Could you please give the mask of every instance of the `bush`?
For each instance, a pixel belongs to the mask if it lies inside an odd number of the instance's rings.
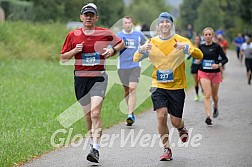
[[[5,58],[7,57],[21,59],[28,59],[26,58],[33,59],[54,60],[58,61],[61,49],[65,38],[69,30],[66,29],[66,25],[58,23],[50,24],[34,23],[30,23],[24,22],[18,21],[20,22],[6,22],[0,23],[0,48],[1,46],[0,58]]]

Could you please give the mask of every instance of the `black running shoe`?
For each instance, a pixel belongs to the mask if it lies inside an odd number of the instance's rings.
[[[212,125],[212,121],[208,116],[205,121],[206,124],[208,125]]]
[[[93,148],[88,155],[87,158],[88,161],[96,163],[99,163],[99,151]]]
[[[126,120],[126,126],[132,126],[135,122],[135,116],[133,114],[129,114]]]
[[[219,114],[219,112],[217,108],[214,108],[213,117],[213,118],[217,118]]]

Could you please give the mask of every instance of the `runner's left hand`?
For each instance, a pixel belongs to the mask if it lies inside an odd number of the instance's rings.
[[[175,52],[179,51],[180,50],[185,48],[186,46],[186,44],[184,43],[179,42],[175,39],[174,39],[176,43],[174,46],[176,48]]]
[[[114,53],[114,52],[113,48],[104,48],[102,49],[106,51],[102,54],[102,55],[106,57],[106,58],[111,57]]]
[[[217,64],[212,64],[212,68],[214,69],[218,69],[219,67],[219,65]]]

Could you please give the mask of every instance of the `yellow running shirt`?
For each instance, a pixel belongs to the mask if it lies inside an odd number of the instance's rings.
[[[197,59],[203,59],[203,53],[198,48],[194,47],[188,39],[181,36],[175,33],[171,38],[163,40],[158,36],[154,37],[149,41],[152,46],[151,50],[147,53],[151,62],[155,66],[152,75],[152,87],[163,88],[163,89],[172,90],[182,89],[186,88],[185,65],[184,61],[185,59],[185,53],[188,54]],[[187,44],[184,50],[178,50],[173,46],[177,43],[175,41]],[[144,55],[138,52],[140,51],[136,51],[133,58],[134,62],[138,62]]]

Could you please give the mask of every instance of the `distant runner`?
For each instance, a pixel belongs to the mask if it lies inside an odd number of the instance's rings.
[[[220,68],[221,67],[228,62],[226,55],[223,50],[219,44],[213,42],[214,32],[213,28],[208,27],[203,30],[203,35],[205,39],[205,44],[201,44],[199,48],[202,52],[204,56],[202,61],[202,65],[198,72],[198,74],[204,93],[205,96],[204,101],[204,105],[207,117],[205,121],[206,125],[212,125],[211,114],[211,108],[210,99],[212,96],[213,102],[214,100],[213,111],[213,117],[216,119],[219,113],[218,106],[218,94],[219,86],[222,81],[222,77],[221,73]],[[221,58],[221,60],[219,60],[219,55]]]

